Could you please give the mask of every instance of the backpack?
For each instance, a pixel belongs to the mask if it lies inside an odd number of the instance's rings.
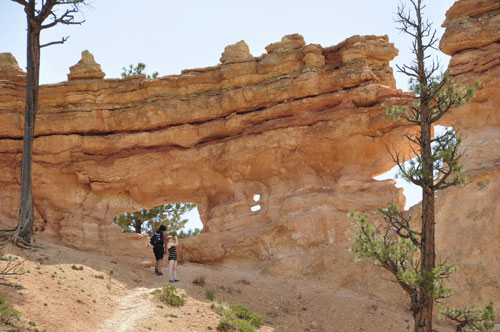
[[[163,246],[163,241],[162,232],[156,231],[150,238],[150,244],[156,247],[161,246]]]

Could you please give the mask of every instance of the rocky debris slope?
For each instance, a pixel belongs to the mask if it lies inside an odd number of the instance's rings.
[[[472,86],[477,79],[481,85],[474,100],[449,113],[442,121],[442,125],[454,125],[463,139],[463,156],[461,160],[464,167],[464,175],[467,180],[466,185],[448,189],[437,195],[437,242],[440,248],[440,257],[448,259],[448,262],[459,265],[460,269],[455,279],[457,295],[456,301],[486,302],[490,300],[500,303],[500,223],[500,37],[500,2],[496,0],[462,0],[455,3],[446,14],[446,20],[443,25],[446,29],[440,44],[441,49],[452,57],[449,66],[454,81],[460,86]]]
[[[333,47],[305,43],[301,35],[295,34],[269,45],[262,56],[252,58],[244,41],[226,47],[218,66],[183,71],[181,75],[149,79],[142,75],[123,79],[102,79],[103,74],[90,53],[84,52],[78,65],[71,67],[70,81],[41,86],[33,158],[33,190],[35,201],[35,226],[43,237],[81,249],[144,257],[145,239],[138,234],[121,234],[111,221],[116,214],[169,202],[197,202],[204,226],[203,234],[184,242],[181,251],[184,259],[198,262],[231,264],[279,275],[331,275],[345,283],[358,273],[347,250],[350,220],[346,216],[350,209],[369,210],[391,201],[403,204],[405,199],[392,181],[379,182],[371,178],[393,167],[385,144],[404,150],[402,134],[413,130],[386,119],[385,110],[388,105],[404,103],[408,98],[396,87],[389,61],[398,53],[386,36],[354,36]],[[3,225],[15,226],[18,206],[24,98],[23,81],[13,74],[1,74],[0,83],[0,214]],[[19,76],[19,70],[9,65],[5,69]],[[250,210],[258,204],[261,210]]]

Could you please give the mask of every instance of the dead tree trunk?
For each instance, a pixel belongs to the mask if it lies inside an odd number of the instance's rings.
[[[26,244],[31,244],[31,237],[33,233],[33,225],[34,213],[32,189],[32,174],[31,176],[32,164],[33,140],[34,134],[38,95],[39,83],[40,55],[40,24],[34,21],[35,13],[35,0],[29,0],[29,6],[25,9],[30,12],[27,15],[27,27],[28,31],[27,50],[27,71],[26,96],[24,131],[21,173],[21,187],[20,202],[18,226],[14,233],[14,240],[23,242]]]
[[[78,12],[78,5],[84,3],[84,0],[49,0],[41,1],[41,6],[37,9],[37,0],[10,0],[23,6],[27,21],[27,73],[25,114],[23,144],[21,171],[21,186],[20,201],[18,225],[13,236],[14,242],[18,244],[31,245],[33,231],[34,213],[34,207],[32,189],[32,161],[33,145],[39,86],[40,54],[40,49],[46,46],[64,43],[68,37],[64,38],[60,41],[54,41],[40,46],[40,32],[44,29],[50,28],[60,23],[66,25],[83,23],[83,21],[74,21],[74,13]],[[53,8],[57,6],[70,7],[63,14],[57,15]],[[53,20],[43,26],[43,22],[49,17]]]

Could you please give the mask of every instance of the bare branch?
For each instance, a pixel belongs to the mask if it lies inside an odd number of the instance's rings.
[[[418,138],[414,139],[409,136],[408,134],[404,134],[404,137],[410,141],[411,142],[415,144],[420,145],[420,142]]]
[[[415,157],[419,156],[420,155],[422,154],[420,153],[414,149],[415,148],[411,145],[409,145]],[[419,141],[418,145],[420,145],[420,138],[417,138],[418,142]]]
[[[416,70],[417,69],[406,65],[403,65],[402,67],[397,64],[396,63],[396,67],[398,71],[408,76],[418,78],[418,74],[414,74],[419,72]],[[411,73],[414,72],[416,73]]]
[[[44,25],[41,26],[41,29],[45,29],[50,28],[58,24],[59,23],[67,25],[79,25],[83,24],[86,20],[80,21],[74,21],[74,16],[69,14],[79,12],[75,9],[69,9],[62,15],[61,15],[58,19],[54,13],[50,13],[54,16],[54,20],[51,23]]]
[[[399,152],[392,152],[386,144],[386,148],[390,155],[394,163],[396,163],[401,173],[403,174],[404,178],[416,185],[419,186],[423,187],[424,183],[419,179],[415,179],[414,177],[410,176],[406,170],[403,165],[406,161],[406,160],[403,156],[403,159],[401,160]]]
[[[38,14],[35,19],[40,25],[52,12],[53,8],[56,4],[56,0],[47,0],[46,2],[41,9],[39,14]]]
[[[29,5],[26,1],[22,0],[10,0],[12,1],[22,5],[23,6],[28,7]]]
[[[69,36],[65,37],[62,37],[61,41],[57,41],[51,42],[41,45],[40,44],[40,48],[41,48],[57,44],[64,44],[69,38]]]

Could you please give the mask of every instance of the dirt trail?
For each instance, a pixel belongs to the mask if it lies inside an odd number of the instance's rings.
[[[111,331],[120,332],[139,331],[145,327],[139,325],[142,320],[155,311],[155,305],[153,302],[153,296],[150,289],[144,288],[136,288],[126,295],[116,296],[113,300],[118,304],[113,315],[108,319],[104,323],[98,332],[107,332]]]

